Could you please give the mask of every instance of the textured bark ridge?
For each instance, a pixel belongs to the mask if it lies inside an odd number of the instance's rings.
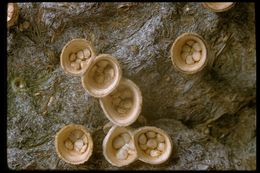
[[[8,165],[10,169],[61,169],[78,170],[103,169],[174,170],[256,170],[256,62],[255,39],[255,10],[254,3],[239,3],[227,12],[219,13],[212,12],[202,7],[201,3],[18,3],[20,10],[17,24],[8,30],[7,58],[8,82],[7,149]],[[59,57],[63,46],[73,38],[84,38],[90,41],[96,49],[97,54],[106,53],[116,57],[122,66],[123,76],[130,79],[138,85],[142,93],[143,99],[142,112],[138,119],[131,127],[136,128],[146,125],[155,126],[166,131],[172,139],[173,145],[173,153],[168,162],[161,165],[152,165],[137,161],[125,167],[119,168],[113,166],[106,161],[102,153],[102,141],[106,135],[102,128],[109,122],[102,110],[97,99],[87,94],[82,86],[80,77],[66,75],[60,65]],[[175,70],[172,64],[170,56],[170,48],[175,39],[184,32],[195,32],[204,38],[209,47],[210,53],[208,67],[196,75],[185,75]],[[92,135],[94,143],[93,153],[88,162],[78,166],[70,165],[59,159],[55,151],[54,142],[54,136],[63,126],[71,123],[80,124],[89,129]]]

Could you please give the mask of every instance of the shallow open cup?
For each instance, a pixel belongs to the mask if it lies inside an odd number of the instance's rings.
[[[75,76],[82,76],[90,65],[94,59],[96,55],[95,54],[94,48],[92,46],[90,42],[84,39],[73,39],[67,43],[63,48],[60,56],[60,60],[61,66],[65,72],[66,73]]]
[[[59,130],[55,137],[55,145],[56,151],[59,157],[60,158],[66,162],[75,165],[82,164],[88,160],[92,154],[93,150],[93,141],[91,136],[87,129],[82,126],[82,125],[71,124],[65,126]]]
[[[119,63],[116,58],[108,54],[101,54],[96,57],[82,77],[82,83],[83,87],[91,96],[101,98],[99,97],[104,97],[111,93],[114,89],[118,86],[122,76],[122,71]]]
[[[234,8],[235,2],[206,2],[208,3],[204,3],[202,4],[204,8],[206,8],[214,12],[223,12],[228,10],[232,8],[233,6]]]
[[[172,45],[170,52],[171,56],[172,63],[176,70],[186,74],[193,74],[198,72],[202,70],[206,65],[208,60],[207,59],[208,52],[206,43],[202,37],[195,33],[184,33],[177,38]],[[191,42],[196,43],[196,47],[199,47],[199,60],[197,61],[193,61],[193,59],[191,60],[195,63],[189,64],[187,62],[187,58],[186,60],[183,56],[184,47],[188,47],[189,49],[188,43],[190,43]],[[195,51],[191,45],[190,50],[191,51]],[[186,57],[190,56],[188,53]]]
[[[138,155],[138,159],[146,163],[153,164],[161,164],[167,161],[171,155],[172,151],[172,142],[169,136],[166,132],[159,128],[151,126],[144,126],[134,131],[134,139],[135,145]]]
[[[111,164],[117,167],[120,167],[128,165],[136,160],[138,156],[137,155],[136,148],[135,148],[133,135],[130,129],[129,128],[121,127],[114,125],[109,131],[105,137],[103,141],[103,156],[104,154],[106,160]]]
[[[106,116],[110,121],[119,126],[127,126],[135,122],[137,119],[141,111],[142,105],[142,95],[140,90],[138,86],[132,81],[128,79],[124,78],[122,78],[117,88],[111,93],[105,97],[99,99],[100,103],[100,104]]]

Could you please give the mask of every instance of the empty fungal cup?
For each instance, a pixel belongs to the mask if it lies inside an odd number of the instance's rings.
[[[8,3],[7,16],[7,26],[8,28],[16,24],[19,14],[19,8],[17,4],[15,3]]]
[[[84,88],[91,96],[101,98],[99,97],[104,97],[111,93],[118,85],[120,80],[122,76],[122,71],[119,63],[116,58],[108,54],[99,54],[94,60],[89,67],[86,72],[82,77],[82,84]]]
[[[135,148],[133,135],[130,129],[123,127],[116,126],[114,125],[108,132],[103,141],[103,154],[108,162],[114,166],[119,167],[125,166],[128,165],[136,160],[138,156],[137,155],[136,148]]]
[[[151,126],[144,126],[134,131],[134,139],[135,145],[138,155],[138,159],[146,163],[153,164],[159,164],[163,163],[168,160],[172,152],[172,142],[169,136],[166,132],[159,128]]]
[[[204,5],[202,6],[214,12],[223,12],[228,10],[232,8],[235,4],[235,2],[209,2],[201,4]]]
[[[136,121],[141,111],[142,103],[142,95],[140,90],[138,86],[132,81],[128,79],[122,78],[118,86],[113,92],[106,96],[102,98],[100,98],[100,104],[106,116],[110,121],[119,126],[127,126],[131,124]]]
[[[93,141],[91,136],[89,132],[81,125],[70,124],[65,126],[61,129],[59,131],[56,135],[55,138],[55,145],[56,151],[59,157],[60,158],[66,162],[70,164],[79,165],[77,164],[82,164],[88,160],[92,154],[93,148]]]
[[[63,47],[60,57],[60,60],[61,66],[65,72],[71,75],[76,76],[82,76],[90,65],[93,60],[95,56],[95,52],[90,42],[84,39],[74,39],[70,41]]]
[[[192,74],[196,73],[200,71],[206,66],[207,62],[207,57],[208,53],[207,50],[206,43],[202,37],[197,34],[193,33],[185,33],[181,35],[174,41],[174,42],[171,48],[170,52],[173,65],[177,70],[187,74]]]

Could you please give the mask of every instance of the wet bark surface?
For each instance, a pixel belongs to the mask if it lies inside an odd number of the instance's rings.
[[[238,3],[229,11],[222,13],[214,13],[202,7],[200,3],[19,3],[20,12],[18,23],[8,30],[7,44],[8,58],[7,63],[8,73],[7,157],[9,169],[59,169],[80,170],[99,169],[126,170],[130,169],[147,170],[251,170],[256,169],[256,71],[255,30],[255,10],[254,3]],[[169,161],[161,165],[151,165],[138,161],[122,168],[117,168],[109,164],[105,159],[102,153],[102,141],[105,136],[103,127],[108,121],[103,112],[97,99],[87,94],[82,87],[80,77],[74,77],[65,74],[60,65],[59,57],[63,46],[73,38],[84,38],[92,42],[98,54],[107,53],[117,58],[121,65],[124,77],[132,80],[139,86],[143,96],[142,112],[138,120],[130,126],[136,128],[146,125],[156,126],[166,131],[171,137],[174,147],[173,153]],[[209,63],[205,69],[199,73],[192,75],[185,75],[175,70],[170,60],[170,48],[174,40],[183,32],[194,32],[202,36],[206,41],[210,52]],[[70,165],[59,159],[55,151],[54,142],[54,137],[60,128],[70,123],[81,124],[91,131],[94,143],[94,150],[90,159],[84,164],[77,166]],[[27,20],[30,24],[29,28],[24,29],[22,24]]]

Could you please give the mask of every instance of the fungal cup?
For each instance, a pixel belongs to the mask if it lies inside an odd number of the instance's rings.
[[[208,54],[207,47],[206,43],[202,37],[197,34],[193,33],[185,33],[181,35],[174,41],[170,51],[172,63],[176,70],[183,72],[181,73],[189,74],[193,74],[198,72],[202,70],[206,65],[208,60],[207,57]]]
[[[128,79],[124,78],[122,78],[118,86],[113,92],[108,95],[104,97],[99,99],[100,103],[101,106],[106,116],[110,121],[119,126],[127,126],[131,124],[136,121],[141,111],[142,105],[142,97],[141,92],[138,86],[132,81]]]
[[[84,88],[91,96],[101,98],[99,97],[104,97],[111,93],[118,85],[120,80],[122,76],[122,71],[119,63],[116,58],[108,54],[99,54],[94,60],[89,67],[86,72],[82,77],[82,84]]]
[[[137,160],[137,152],[134,144],[134,140],[132,132],[129,128],[121,127],[114,125],[108,132],[103,141],[103,154],[108,162],[113,165],[117,167],[127,166],[128,165],[132,163],[136,160]]]
[[[55,137],[55,145],[56,151],[59,157],[60,158],[66,162],[70,164],[79,165],[77,164],[82,164],[88,160],[92,154],[93,148],[93,141],[91,136],[87,129],[85,128],[81,125],[70,124],[65,126],[59,130]]]
[[[75,76],[82,76],[86,71],[94,59],[96,55],[95,54],[94,48],[92,46],[90,42],[84,39],[74,39],[70,41],[63,47],[60,57],[60,60],[61,66],[65,72],[66,73]]]

